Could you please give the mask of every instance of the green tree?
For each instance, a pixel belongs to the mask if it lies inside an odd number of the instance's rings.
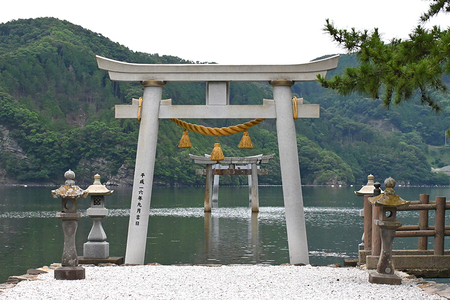
[[[355,52],[360,62],[359,66],[347,68],[342,75],[327,79],[319,75],[318,79],[323,87],[334,89],[341,94],[346,95],[353,93],[362,93],[376,99],[380,98],[387,107],[392,103],[398,104],[410,100],[418,93],[422,104],[428,104],[434,111],[438,111],[442,108],[432,93],[436,92],[446,92],[447,88],[443,76],[450,73],[450,29],[442,30],[436,26],[431,29],[426,29],[418,25],[406,40],[393,39],[387,43],[382,40],[377,28],[372,31],[367,30],[359,31],[354,28],[350,30],[337,29],[333,23],[327,19],[325,29],[337,43],[350,52]],[[442,11],[446,12],[450,11],[450,0],[430,0],[430,10],[422,15],[421,21],[425,22],[438,13]]]

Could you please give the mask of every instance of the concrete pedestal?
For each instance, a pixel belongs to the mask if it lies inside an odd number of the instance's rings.
[[[82,257],[78,257],[79,264],[89,264],[93,265],[106,264],[111,264],[120,265],[124,264],[124,258],[122,257],[109,257],[105,259],[89,258]]]

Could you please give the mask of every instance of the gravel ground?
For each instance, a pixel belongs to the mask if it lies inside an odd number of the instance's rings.
[[[19,283],[13,288],[0,290],[0,299],[209,299],[346,299],[403,299],[408,300],[421,299],[447,299],[434,295],[427,295],[418,285],[418,280],[404,277],[401,285],[390,285],[372,284],[368,282],[368,271],[357,268],[341,268],[308,266],[273,266],[251,265],[213,266],[178,266],[149,265],[145,266],[128,266],[86,267],[86,280],[53,280],[53,271],[38,276],[37,280],[23,281]],[[402,277],[407,274],[399,273]]]

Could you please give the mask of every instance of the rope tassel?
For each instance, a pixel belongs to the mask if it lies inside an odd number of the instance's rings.
[[[188,130],[206,135],[216,136],[217,140],[215,146],[211,155],[211,160],[216,161],[224,160],[224,156],[217,138],[221,136],[234,134],[240,132],[244,132],[243,136],[239,145],[239,148],[248,149],[254,148],[247,130],[248,129],[258,124],[264,120],[263,118],[259,118],[251,121],[233,126],[217,128],[207,127],[199,125],[189,123],[182,121],[178,119],[169,119],[179,126],[183,127],[185,131],[184,131],[178,147],[181,148],[191,148],[192,146],[188,136]]]
[[[184,130],[178,146],[180,148],[192,148],[192,145],[190,141],[189,135],[187,130]]]
[[[215,161],[219,161],[224,160],[225,157],[224,156],[219,142],[217,142],[216,144],[215,142],[214,148],[211,154],[210,160]]]
[[[238,146],[239,148],[244,149],[252,149],[253,147],[253,145],[250,137],[247,131],[244,131],[244,133],[240,142]]]

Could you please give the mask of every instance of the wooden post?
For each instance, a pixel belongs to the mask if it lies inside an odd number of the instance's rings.
[[[218,208],[218,203],[219,187],[219,183],[220,179],[219,175],[214,175],[213,178],[214,178],[213,182],[212,195],[212,205],[214,208]],[[219,164],[214,165],[215,169],[221,169],[221,165]]]
[[[372,210],[373,208],[372,215],[372,255],[375,256],[379,256],[381,251],[381,235],[379,226],[375,223],[375,220],[380,219],[380,214],[381,210],[380,206],[372,205]]]
[[[372,248],[372,206],[369,201],[368,199],[371,195],[365,195],[364,198],[364,250],[371,250]]]
[[[211,248],[212,240],[211,236],[212,226],[212,219],[211,212],[205,212],[204,217],[204,224],[205,244],[205,251],[208,256],[209,254],[209,252]]]
[[[259,244],[260,246],[259,239],[259,230],[258,213],[252,213],[251,216],[250,227],[249,229],[251,233],[250,240],[250,244],[253,254],[254,258],[258,263],[260,258]]]
[[[434,255],[444,255],[444,254],[445,220],[446,198],[444,197],[436,197],[436,203],[435,222],[435,226],[434,249]]]
[[[419,230],[427,230],[428,226],[428,219],[429,215],[428,210],[420,210],[419,213]],[[418,250],[427,250],[428,239],[425,235],[425,237],[419,237],[418,240]],[[420,200],[421,204],[429,204],[429,195],[425,194],[420,194]]]
[[[206,176],[205,189],[204,208],[204,212],[211,212],[211,208],[212,190],[212,181],[213,177],[212,173],[212,164],[207,164],[206,167]]]
[[[252,162],[251,167],[251,186],[252,206],[252,212],[259,212],[259,199],[258,180],[258,175],[257,164]]]

